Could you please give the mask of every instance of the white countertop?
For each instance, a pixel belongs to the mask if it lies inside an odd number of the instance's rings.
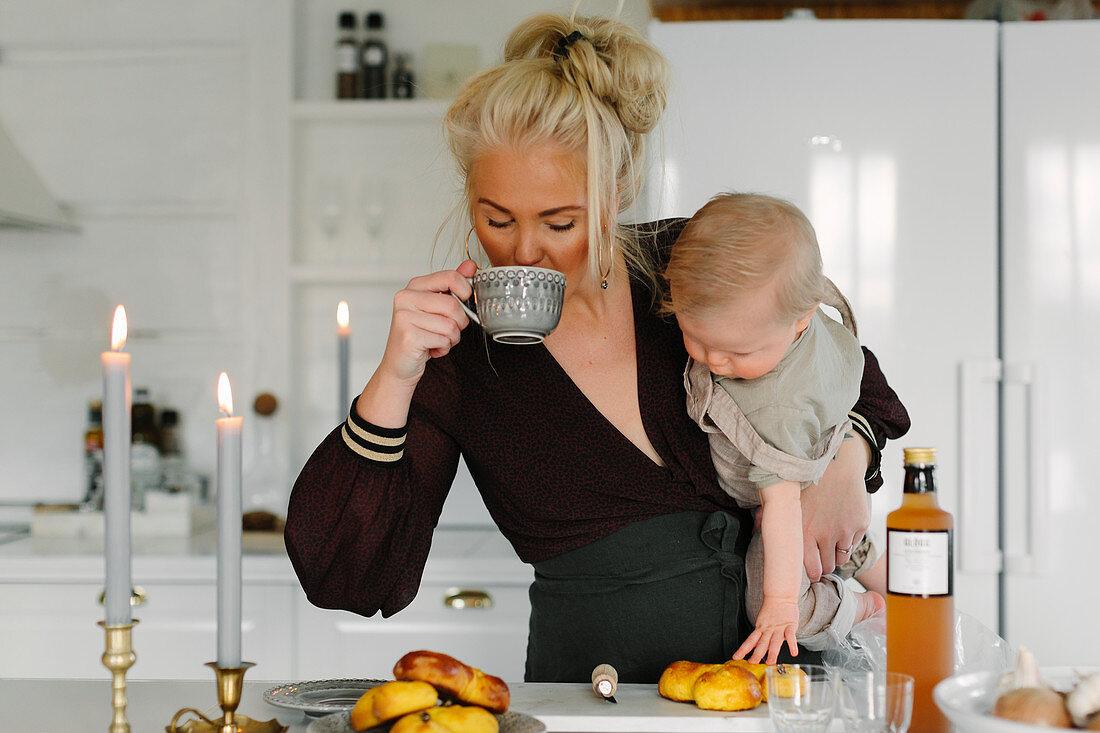
[[[531,568],[520,561],[508,543],[496,528],[437,528],[423,577],[426,582],[438,579],[454,583],[486,581],[529,583],[532,578]],[[0,545],[0,582],[33,583],[43,582],[64,583],[101,582],[104,571],[102,539],[81,539],[50,537],[26,537]],[[187,538],[134,537],[133,542],[133,575],[135,583],[212,582],[216,579],[216,533],[209,531]],[[279,534],[249,532],[244,535],[243,582],[261,584],[298,584]]]
[[[693,705],[668,701],[658,696],[655,685],[621,685],[616,695],[617,705],[598,699],[587,684],[511,683],[512,709],[538,718],[552,731],[737,731],[746,733],[772,731],[766,705],[738,713],[703,711]],[[111,718],[109,682],[81,680],[6,680],[0,680],[0,717],[4,733],[62,733],[107,730]],[[178,710],[192,706],[210,717],[219,715],[213,676],[209,681],[128,681],[128,720],[134,733],[164,730]],[[239,713],[257,720],[277,719],[294,733],[306,733],[310,719],[301,713],[271,706],[263,701],[263,693],[273,682],[246,682]]]

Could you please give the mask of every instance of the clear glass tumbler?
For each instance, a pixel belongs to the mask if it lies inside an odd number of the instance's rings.
[[[838,707],[846,731],[865,733],[905,733],[909,727],[912,713],[914,680],[910,675],[884,671],[844,671],[839,674]]]
[[[781,733],[824,733],[828,728],[834,716],[837,688],[837,681],[831,670],[819,665],[799,664],[781,664],[767,668],[766,675],[769,715],[775,730]]]

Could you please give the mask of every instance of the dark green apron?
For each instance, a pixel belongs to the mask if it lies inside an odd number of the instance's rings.
[[[717,662],[727,661],[751,629],[746,619],[744,557],[752,527],[749,514],[717,511],[676,513],[639,521],[577,550],[534,564],[535,579],[530,589],[531,612],[525,681],[589,682],[593,667],[604,662],[615,667],[622,683],[655,683],[666,666],[674,661]]]

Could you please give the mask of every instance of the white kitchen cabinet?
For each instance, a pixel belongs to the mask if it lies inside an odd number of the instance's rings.
[[[31,583],[0,585],[0,677],[85,678],[110,678],[101,660],[106,637],[96,622],[104,613],[97,600],[103,585],[94,583]],[[211,673],[202,666],[216,658],[216,591],[214,583],[190,584],[156,584],[142,586],[145,602],[133,608],[133,617],[139,620],[133,631],[133,643],[137,661],[130,675],[135,679],[201,679]],[[242,644],[246,660],[258,663],[250,678],[279,680],[293,678],[293,647],[286,641],[293,638],[294,589],[288,585],[255,585],[242,588]]]
[[[507,680],[523,680],[527,641],[529,606],[527,584],[486,584],[454,586],[443,583],[422,583],[417,596],[408,607],[390,618],[375,617],[365,618],[348,612],[319,609],[313,606],[300,593],[298,603],[298,672],[302,679],[340,676],[390,679],[394,663],[407,652],[420,649],[442,652]]]

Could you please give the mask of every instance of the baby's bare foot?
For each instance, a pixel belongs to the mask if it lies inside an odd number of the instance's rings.
[[[868,592],[856,593],[857,602],[856,617],[855,622],[858,623],[869,618],[881,609],[885,609],[885,601],[881,595],[873,591],[866,591]]]

